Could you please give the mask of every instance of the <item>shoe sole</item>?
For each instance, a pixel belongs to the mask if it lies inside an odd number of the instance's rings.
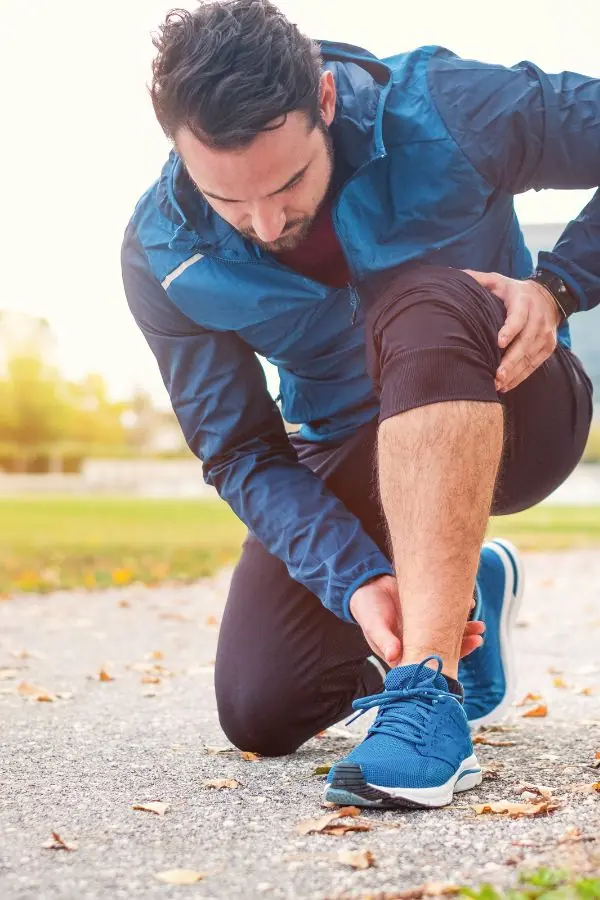
[[[511,638],[521,604],[524,588],[524,570],[518,549],[510,542],[503,539],[494,539],[490,542],[503,563],[505,572],[505,586],[500,623],[500,652],[505,678],[505,694],[499,705],[486,715],[468,721],[471,727],[478,727],[490,724],[505,715],[513,700],[516,686],[516,670]]]
[[[326,786],[324,800],[341,806],[352,805],[362,807],[402,809],[423,809],[447,806],[452,802],[454,794],[474,788],[482,783],[482,770],[474,753],[462,762],[456,773],[443,785],[426,788],[396,788],[367,783],[359,764],[340,763],[335,766],[332,782]]]

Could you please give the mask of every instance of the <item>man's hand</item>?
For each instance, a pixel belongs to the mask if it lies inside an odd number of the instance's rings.
[[[354,592],[350,602],[350,611],[362,630],[369,645],[376,655],[383,659],[392,667],[400,664],[402,656],[401,625],[401,613],[396,579],[391,576],[383,575],[364,585]],[[485,627],[482,622],[468,621],[464,633],[460,657],[466,656],[482,644]]]
[[[501,349],[508,348],[496,373],[496,390],[503,393],[512,390],[548,359],[555,350],[557,342],[557,329],[561,314],[551,294],[546,288],[532,280],[517,280],[494,273],[463,270],[482,286],[490,291],[503,301],[507,314],[504,325],[499,333],[498,344]]]

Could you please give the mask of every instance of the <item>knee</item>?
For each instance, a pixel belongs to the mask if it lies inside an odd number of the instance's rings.
[[[254,752],[267,757],[276,757],[290,754],[296,751],[301,744],[312,735],[301,735],[299,725],[291,720],[291,714],[297,705],[288,699],[283,690],[277,691],[276,686],[255,684],[254,685],[226,683],[215,678],[218,715],[221,727],[228,739],[240,750]]]
[[[367,308],[366,327],[367,366],[378,391],[390,376],[401,386],[413,370],[423,381],[422,387],[431,393],[428,387],[432,379],[446,381],[449,370],[462,369],[469,378],[471,373],[466,370],[478,369],[479,375],[490,378],[496,370],[500,357],[497,336],[506,315],[502,302],[465,273],[459,270],[430,266],[399,267],[378,277],[366,287]]]

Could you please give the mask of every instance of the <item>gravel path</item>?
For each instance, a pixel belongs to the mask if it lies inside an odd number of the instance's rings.
[[[202,898],[386,898],[427,881],[509,884],[517,867],[544,862],[600,870],[600,794],[583,788],[600,780],[600,770],[589,766],[600,747],[600,551],[532,556],[527,557],[528,584],[518,634],[520,693],[542,694],[548,708],[547,718],[522,718],[523,708],[515,708],[507,720],[514,730],[494,732],[490,738],[513,746],[478,746],[480,759],[492,768],[482,786],[441,811],[407,813],[368,813],[361,818],[371,829],[338,836],[297,833],[298,822],[326,813],[320,806],[323,778],[313,774],[316,767],[339,758],[364,727],[337,728],[309,742],[295,756],[246,762],[237,752],[215,754],[209,749],[228,745],[217,722],[212,684],[216,636],[228,575],[192,587],[128,588],[112,592],[16,598],[0,604],[0,896],[3,900],[59,898],[171,898],[187,894]],[[518,799],[519,783],[549,786],[560,806],[552,815],[521,819],[475,815],[470,804]],[[205,879],[189,887],[163,885],[154,875],[179,867],[204,872]],[[371,851],[376,865],[358,871],[338,860],[339,850]],[[23,698],[16,689],[22,681],[63,696],[48,703]],[[41,849],[53,831],[78,846],[74,852]],[[131,809],[134,804],[161,800],[171,808],[162,816]],[[216,790],[202,786],[206,779],[237,779],[241,787]],[[115,680],[99,682],[101,667]]]

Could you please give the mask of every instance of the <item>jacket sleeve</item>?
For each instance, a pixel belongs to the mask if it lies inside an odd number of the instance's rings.
[[[530,62],[523,62],[511,68],[460,59],[446,51],[438,51],[429,64],[429,92],[449,132],[471,163],[494,188],[515,194],[529,190],[591,188],[600,186],[600,80],[569,72],[554,75],[546,74]],[[553,250],[539,254],[539,266],[559,274],[577,298],[581,311],[600,304],[600,190],[579,215],[569,224]]]
[[[335,615],[354,622],[348,607],[351,596],[360,585],[375,575],[394,573],[389,561],[362,528],[360,522],[325,486],[322,480],[299,461],[286,433],[279,410],[267,390],[265,374],[252,349],[236,333],[208,331],[193,322],[175,306],[149,268],[146,256],[131,225],[125,236],[122,253],[122,271],[127,300],[134,317],[155,356],[175,412],[190,449],[202,460],[204,477],[269,551],[285,563],[291,577],[307,586]]]

